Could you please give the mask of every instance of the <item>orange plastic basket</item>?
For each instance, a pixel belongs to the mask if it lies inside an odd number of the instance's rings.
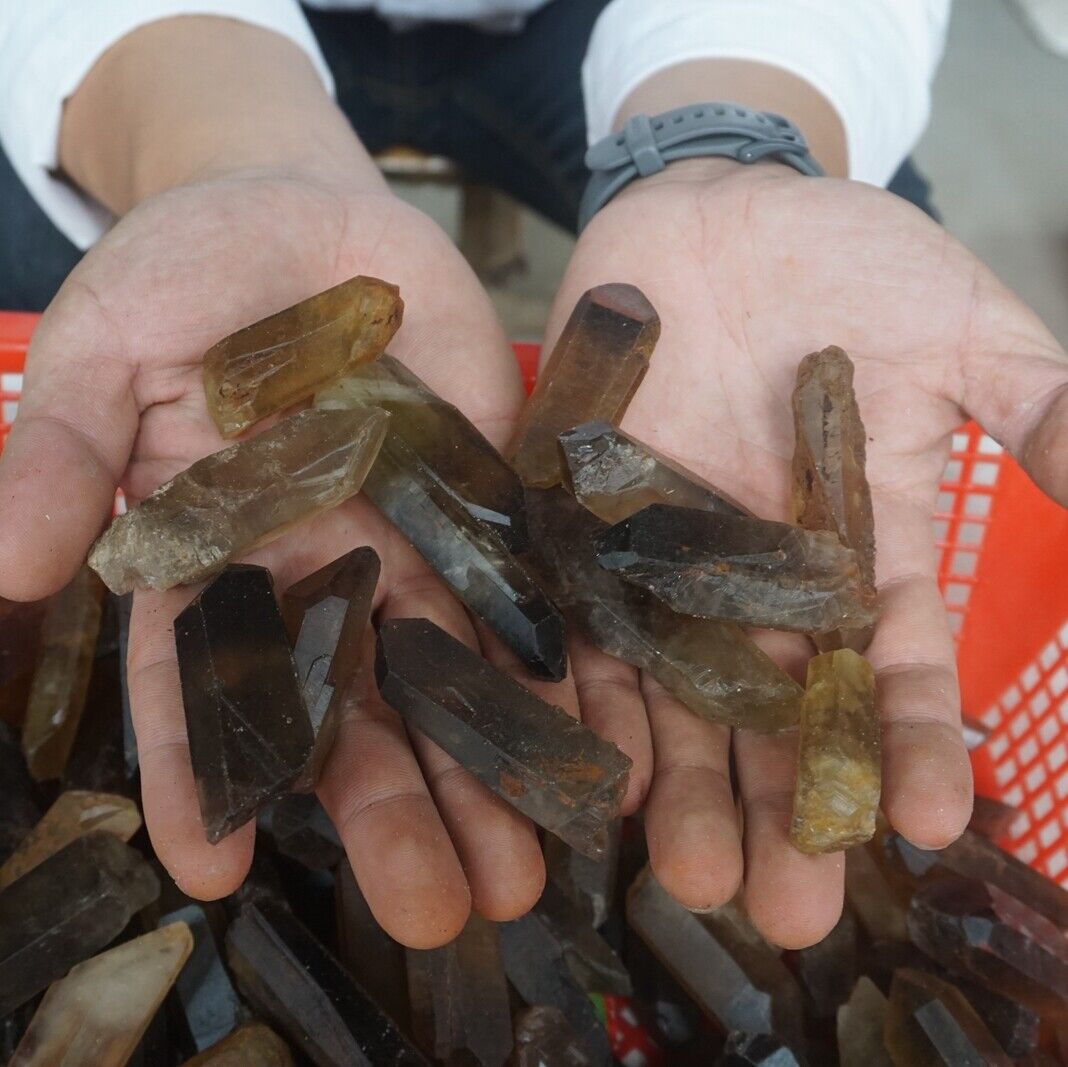
[[[939,493],[934,538],[940,551],[939,582],[957,644],[964,710],[991,730],[986,742],[972,752],[977,791],[1015,806],[1022,812],[1002,844],[1030,864],[1068,887],[1068,579],[1065,575],[1068,544],[1068,511],[1047,500],[998,444],[969,423],[954,435],[952,452]],[[0,448],[15,415],[25,354],[37,315],[0,312]],[[521,344],[514,347],[528,390],[534,381],[539,353],[538,345]]]

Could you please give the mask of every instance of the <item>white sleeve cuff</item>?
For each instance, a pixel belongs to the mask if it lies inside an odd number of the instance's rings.
[[[88,248],[115,220],[107,210],[55,175],[63,103],[76,89],[100,56],[113,44],[139,26],[178,15],[214,15],[242,20],[287,36],[308,53],[329,91],[333,91],[333,80],[296,0],[31,0],[0,0],[13,6],[6,11],[0,9],[0,140],[16,172],[54,224],[80,248]]]
[[[846,132],[851,178],[884,186],[921,136],[929,115],[930,85],[942,51],[951,0],[656,0],[613,0],[597,20],[582,70],[590,143],[608,135],[621,105],[636,87],[658,71],[685,61],[704,58],[733,58],[766,63],[792,72],[815,87],[837,110]]]

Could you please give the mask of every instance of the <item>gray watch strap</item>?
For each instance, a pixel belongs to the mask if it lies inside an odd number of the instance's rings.
[[[809,153],[807,143],[799,128],[782,116],[752,110],[732,103],[718,102],[678,108],[653,117],[638,115],[630,118],[621,132],[605,137],[587,150],[585,161],[592,174],[580,203],[579,226],[580,232],[596,212],[633,179],[657,173],[673,160],[705,156],[729,157],[743,163],[754,163],[773,156],[806,175],[818,176],[823,174],[822,168]]]

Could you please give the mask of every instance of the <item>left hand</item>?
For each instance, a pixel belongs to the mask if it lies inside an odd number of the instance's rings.
[[[630,186],[596,216],[581,237],[550,318],[546,341],[551,344],[582,291],[610,280],[633,283],[644,291],[660,314],[663,331],[648,374],[622,423],[623,429],[675,458],[766,518],[789,519],[790,464],[794,441],[790,399],[798,363],[806,353],[836,343],[855,361],[857,395],[868,435],[868,469],[875,511],[881,620],[867,656],[876,670],[883,730],[883,810],[894,827],[919,847],[943,847],[958,836],[970,818],[971,767],[963,744],[954,649],[938,588],[931,519],[952,433],[969,415],[1009,449],[1047,493],[1068,504],[1068,357],[1034,314],[964,248],[918,210],[888,193],[856,182],[802,177],[778,163],[747,167],[724,160],[694,160]],[[740,796],[731,794],[729,730],[702,722],[648,678],[581,642],[572,662],[585,720],[633,757],[632,803],[648,788],[646,824],[652,867],[666,889],[687,907],[706,910],[731,898],[741,884],[753,922],[772,943],[797,948],[821,939],[837,922],[843,899],[843,854],[803,856],[788,840],[796,757],[796,730],[774,737],[738,730],[732,740]],[[793,635],[766,635],[766,647],[800,678],[811,647]]]

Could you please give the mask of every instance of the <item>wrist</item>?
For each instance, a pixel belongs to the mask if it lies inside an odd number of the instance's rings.
[[[264,29],[230,19],[190,16],[162,20],[142,27],[123,38],[100,58],[65,106],[59,148],[61,166],[69,178],[117,214],[123,214],[145,198],[175,186],[236,172],[263,171],[307,177],[322,183],[380,191],[385,186],[376,167],[329,96],[307,55],[288,39]]]

